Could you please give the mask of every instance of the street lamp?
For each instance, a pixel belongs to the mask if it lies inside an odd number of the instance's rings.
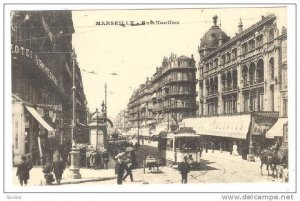
[[[69,168],[70,172],[70,178],[75,179],[80,179],[81,177],[81,175],[79,171],[79,151],[76,147],[76,143],[74,139],[76,123],[76,99],[75,95],[76,91],[75,80],[75,56],[73,53],[72,58],[73,69],[72,74],[73,77],[72,82],[73,86],[72,87],[72,123],[71,128],[72,126],[71,134],[72,142],[72,146],[70,154],[71,160],[71,164]]]
[[[253,142],[253,138],[252,140],[253,136],[252,133],[252,129],[250,129],[249,136],[249,153],[247,157],[247,160],[250,161],[254,162],[255,161],[254,157]],[[253,118],[252,104],[249,106],[250,110],[250,118]]]

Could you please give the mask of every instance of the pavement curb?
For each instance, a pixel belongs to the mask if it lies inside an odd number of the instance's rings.
[[[103,181],[115,179],[118,177],[116,176],[112,176],[114,177],[107,177],[103,178],[103,177],[98,178],[84,179],[80,179],[72,181],[69,181],[61,182],[60,185],[71,184],[76,184],[90,182]],[[54,184],[55,186],[55,183]]]

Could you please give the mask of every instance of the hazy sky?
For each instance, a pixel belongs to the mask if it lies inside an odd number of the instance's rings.
[[[286,8],[237,8],[215,9],[181,9],[159,10],[91,10],[73,11],[73,21],[75,29],[75,33],[73,36],[73,44],[75,48],[80,68],[89,71],[95,71],[97,74],[82,72],[84,88],[90,110],[94,112],[96,107],[100,108],[100,105],[104,99],[104,84],[107,83],[108,89],[108,115],[113,117],[121,110],[126,108],[133,91],[141,84],[145,82],[146,77],[150,77],[155,73],[156,66],[160,66],[164,56],[169,56],[172,52],[178,56],[182,55],[191,56],[192,53],[197,63],[199,62],[198,47],[200,40],[204,34],[213,24],[212,17],[217,14],[218,16],[218,26],[221,22],[221,28],[228,36],[233,37],[237,31],[237,26],[241,17],[245,29],[257,22],[261,19],[261,15],[265,15],[273,13],[277,16],[277,25],[281,34],[281,27],[286,25]],[[96,26],[96,21],[148,21],[152,20],[169,21],[179,21],[179,24],[171,25],[157,25],[135,26]],[[111,73],[116,73],[119,75],[111,75]]]

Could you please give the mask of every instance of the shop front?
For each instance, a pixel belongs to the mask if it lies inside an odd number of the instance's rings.
[[[56,144],[50,142],[56,139],[55,130],[47,122],[41,115],[38,110],[28,103],[24,103],[21,99],[14,95],[12,104],[13,108],[12,114],[13,130],[13,164],[17,165],[21,162],[21,157],[24,156],[28,159],[30,158],[35,166],[40,164],[40,160],[44,155],[49,153],[52,149],[51,144]]]
[[[243,159],[247,159],[247,155],[254,155],[258,153],[260,149],[270,145],[266,139],[265,134],[267,130],[271,128],[275,123],[278,117],[278,113],[274,112],[250,112],[252,113],[221,116],[217,116],[197,118],[193,118],[183,119],[183,126],[187,127],[191,127],[199,134],[203,136],[203,145],[206,150],[208,149],[224,151],[234,152],[233,145],[237,145],[237,151],[239,155],[242,155]]]

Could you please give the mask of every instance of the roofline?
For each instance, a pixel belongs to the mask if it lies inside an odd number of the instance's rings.
[[[202,58],[205,59],[206,59],[211,56],[215,54],[220,50],[224,48],[234,42],[235,42],[242,37],[246,35],[252,31],[256,28],[263,25],[264,24],[269,21],[277,19],[275,18],[277,17],[273,14],[270,14],[263,19],[251,26],[245,30],[241,33],[234,37],[230,39],[225,43],[218,47],[213,50],[207,55]]]

